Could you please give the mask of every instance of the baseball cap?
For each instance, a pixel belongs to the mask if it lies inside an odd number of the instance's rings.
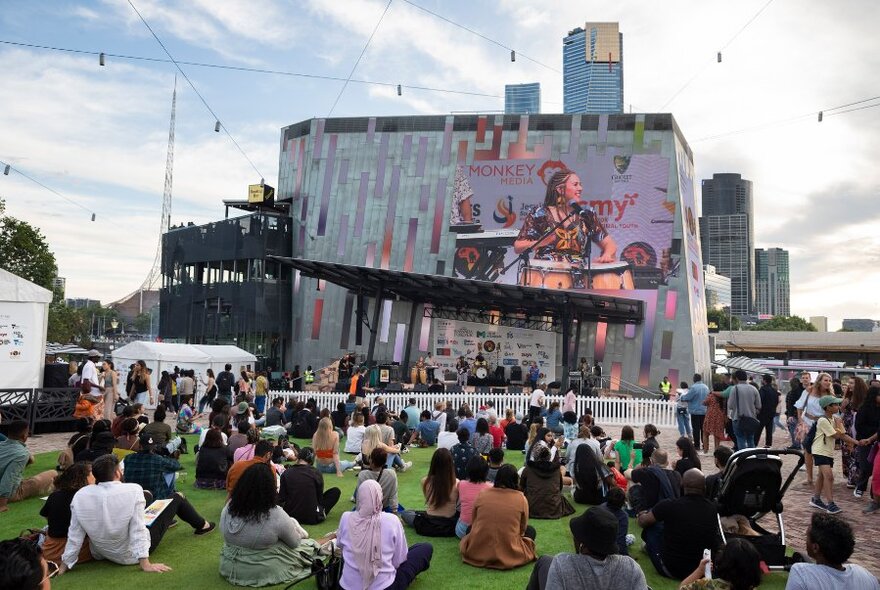
[[[154,440],[151,434],[147,432],[148,433],[141,433],[139,437],[139,441],[142,448],[145,448],[154,444]]]
[[[89,358],[99,358],[102,356],[100,352],[96,349],[92,349],[88,351],[87,356]]]
[[[820,398],[819,402],[820,408],[824,409],[828,406],[834,404],[841,404],[843,400],[834,396],[830,395],[825,395]]]
[[[237,409],[237,414],[243,414],[247,412],[249,406],[247,402],[243,401],[238,404]]]
[[[591,553],[602,555],[618,554],[618,548],[616,540],[618,531],[618,518],[605,508],[596,506],[586,511],[581,516],[574,518],[570,521],[570,529],[575,540],[579,544],[585,545]]]

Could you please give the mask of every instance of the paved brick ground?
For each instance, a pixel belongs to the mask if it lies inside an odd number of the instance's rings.
[[[866,516],[861,513],[868,499],[856,500],[850,490],[846,488],[839,470],[839,465],[835,465],[835,482],[834,489],[835,501],[844,510],[841,514],[852,526],[856,535],[856,548],[852,560],[866,567],[876,574],[880,574],[880,514]],[[813,490],[802,484],[806,481],[806,474],[802,471],[796,477],[784,499],[784,523],[786,530],[788,545],[796,550],[805,551],[805,536],[811,515],[815,510],[808,505]],[[34,436],[28,442],[29,449],[36,453],[60,450],[65,445],[71,433],[54,433]],[[675,457],[675,442],[679,436],[675,429],[665,429],[659,437],[660,447],[670,451],[670,457]],[[711,455],[703,458],[703,467],[706,474],[717,472]],[[784,462],[784,477],[786,477],[796,462],[795,457],[785,457]],[[777,445],[788,442],[787,436],[782,440],[782,431],[776,430]],[[619,436],[619,430],[615,427],[608,427],[607,431],[610,436]],[[774,530],[775,522],[771,516],[767,525],[769,530]],[[173,427],[175,423],[169,418],[168,423]]]

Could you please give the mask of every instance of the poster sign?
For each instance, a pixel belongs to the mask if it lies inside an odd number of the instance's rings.
[[[481,354],[487,362],[490,375],[500,366],[504,368],[506,377],[510,377],[510,369],[515,366],[520,366],[525,377],[532,362],[536,363],[547,382],[555,381],[556,359],[556,333],[550,332],[446,319],[434,319],[434,340],[433,351],[436,364],[442,372],[449,371],[455,372],[455,366],[460,356],[464,356],[472,367],[476,354]]]
[[[26,362],[31,361],[33,343],[31,339],[35,337],[32,333],[31,318],[32,314],[29,308],[19,303],[0,303],[0,360],[10,362]]]

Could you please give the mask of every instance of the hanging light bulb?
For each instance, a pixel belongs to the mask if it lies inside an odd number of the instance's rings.
[[[94,213],[93,212],[91,216],[91,220],[93,223],[96,219],[96,214]]]
[[[511,50],[510,55],[510,60],[511,62],[515,62],[516,61],[516,57],[515,50]]]
[[[221,124],[219,120],[218,119],[215,123],[214,131],[219,133],[221,125]]]
[[[8,164],[6,164],[4,168],[4,170],[3,174],[7,176],[9,175],[11,168],[12,167]]]
[[[720,63],[722,62],[722,53],[719,51],[717,54],[717,62]]]
[[[402,85],[398,84],[397,87],[397,94],[398,96],[402,96]]]
[[[818,122],[822,122],[823,120],[823,111],[819,111],[818,116]]]
[[[102,51],[99,55],[99,65],[101,66],[105,66],[105,55]]]

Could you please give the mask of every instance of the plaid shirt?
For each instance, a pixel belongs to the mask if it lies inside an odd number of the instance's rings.
[[[173,492],[173,486],[169,486],[166,480],[166,475],[183,469],[178,461],[148,452],[138,452],[126,456],[124,460],[124,481],[128,483],[135,483],[140,485],[143,489],[151,492],[155,500],[170,498]]]

